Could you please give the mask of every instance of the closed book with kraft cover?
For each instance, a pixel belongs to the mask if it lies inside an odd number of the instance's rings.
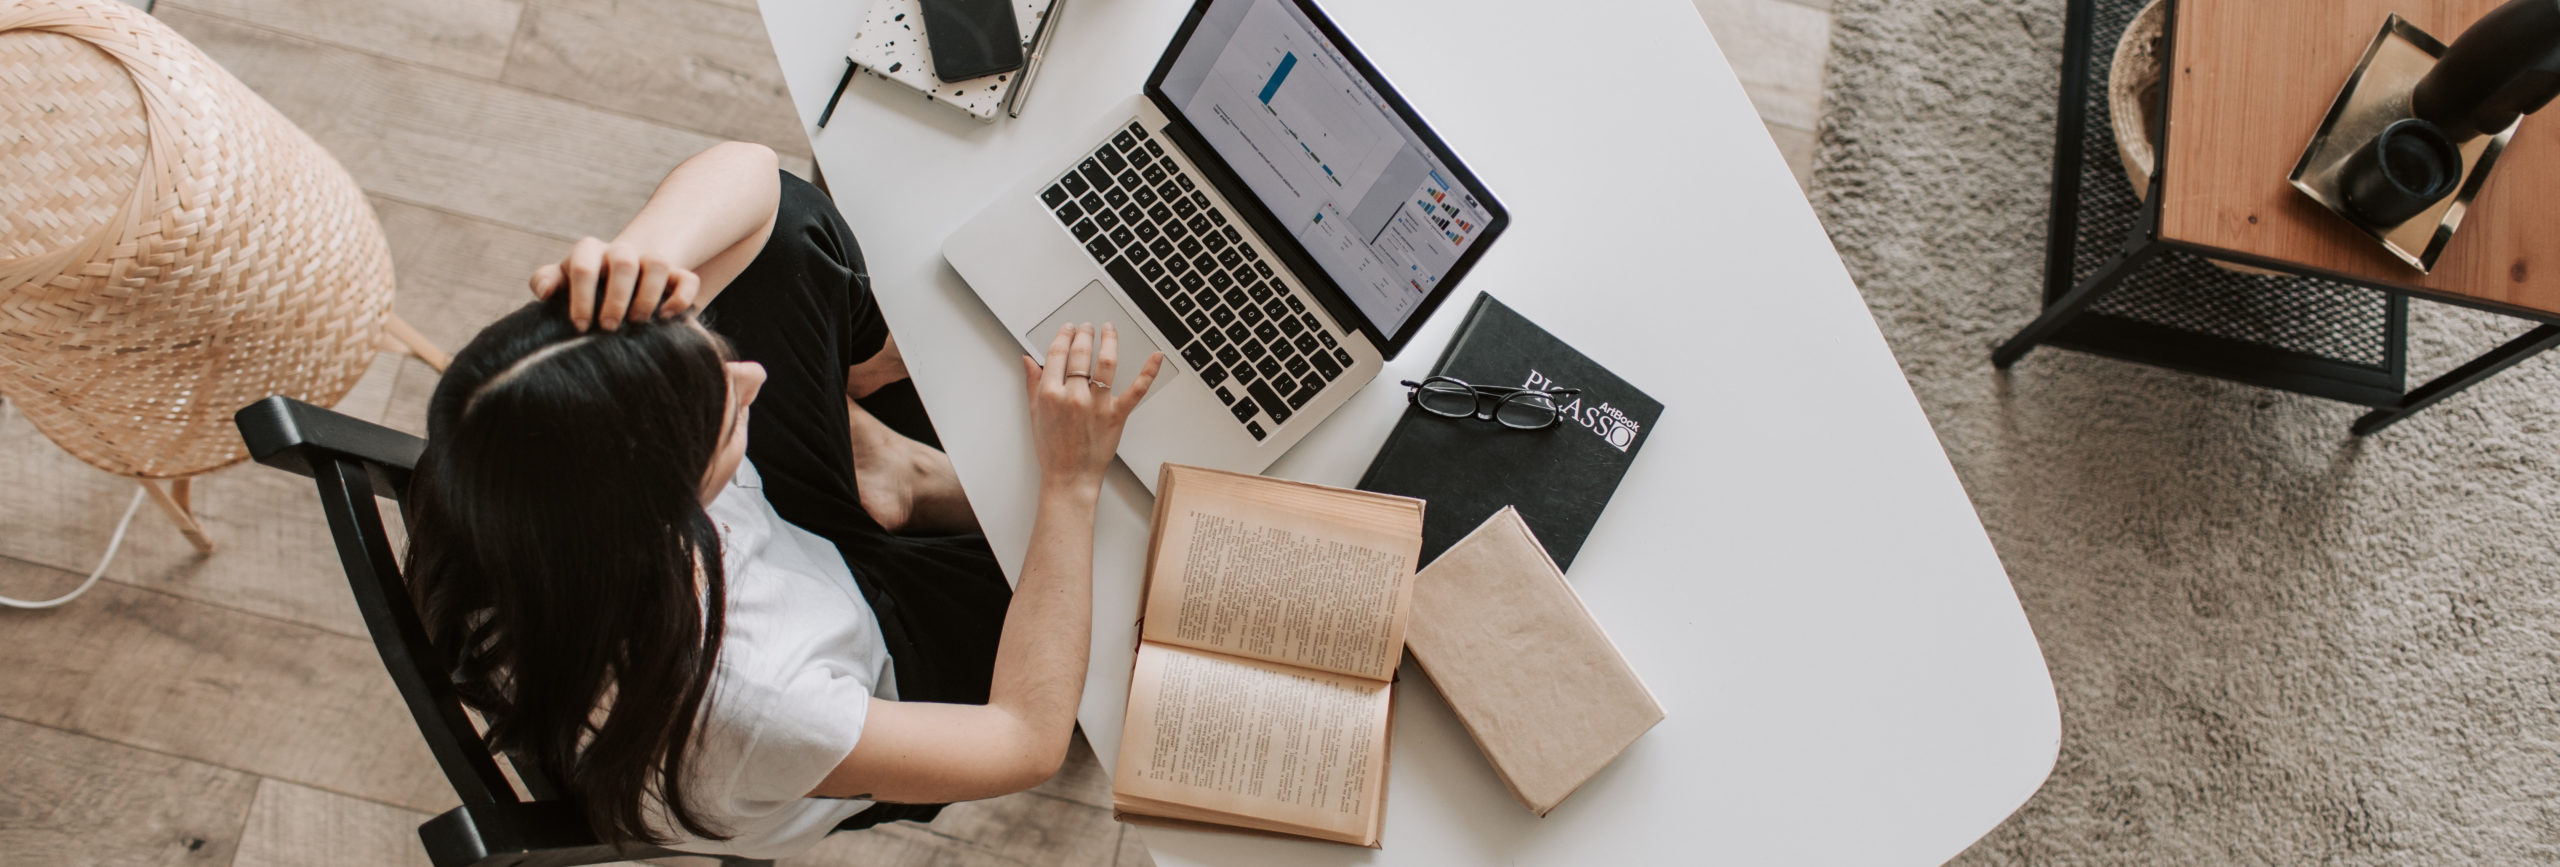
[[[1665,717],[1662,708],[1584,606],[1515,511],[1504,508],[1416,576],[1406,646],[1517,799],[1542,818]]]
[[[1421,556],[1425,565],[1502,508],[1515,507],[1561,569],[1569,566],[1663,411],[1663,405],[1488,294],[1479,296],[1433,369],[1433,375],[1450,376],[1475,385],[1516,388],[1579,388],[1579,394],[1557,399],[1563,417],[1553,427],[1531,431],[1512,429],[1490,421],[1439,416],[1410,404],[1356,487],[1428,501]]]

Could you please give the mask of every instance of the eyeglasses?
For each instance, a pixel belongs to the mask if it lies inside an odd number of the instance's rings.
[[[1446,417],[1493,421],[1514,429],[1536,430],[1554,426],[1561,418],[1554,398],[1578,394],[1580,389],[1545,389],[1508,388],[1474,385],[1448,376],[1433,376],[1421,381],[1401,381],[1409,390],[1409,401],[1427,412]]]

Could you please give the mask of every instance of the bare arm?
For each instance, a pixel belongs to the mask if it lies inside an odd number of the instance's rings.
[[[1115,332],[1071,325],[1052,342],[1046,365],[1023,359],[1043,470],[1038,509],[1023,568],[1003,625],[987,706],[872,701],[858,745],[810,795],[917,803],[942,802],[992,797],[1034,787],[1053,774],[1064,760],[1083,686],[1090,640],[1092,543],[1098,490],[1125,421],[1160,371],[1162,354],[1152,355],[1134,381],[1117,390],[1092,388],[1086,382],[1111,383],[1118,363]],[[1089,370],[1091,377],[1066,375]]]
[[[707,304],[755,258],[773,232],[780,195],[776,155],[764,145],[729,141],[692,156],[669,173],[643,207],[610,242],[590,237],[576,243],[566,260],[537,269],[530,283],[535,296],[546,298],[565,285],[571,291],[570,314],[582,329],[593,321],[612,331],[623,322],[676,313]]]

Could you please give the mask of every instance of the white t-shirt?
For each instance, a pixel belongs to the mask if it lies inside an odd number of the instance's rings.
[[[804,797],[851,752],[862,732],[870,698],[895,699],[894,671],[876,620],[839,551],[826,539],[781,519],[762,492],[760,474],[743,461],[732,481],[705,510],[719,528],[727,591],[725,634],[688,765],[688,795],[701,819],[736,836],[726,841],[696,840],[669,821],[652,820],[678,838],[672,849],[772,860],[798,854],[872,802]]]

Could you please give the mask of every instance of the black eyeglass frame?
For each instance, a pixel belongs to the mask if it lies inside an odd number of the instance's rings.
[[[1476,385],[1454,377],[1434,375],[1420,381],[1404,380],[1400,384],[1408,388],[1408,402],[1426,412],[1445,418],[1469,418],[1496,423],[1514,430],[1541,430],[1555,426],[1562,418],[1561,408],[1555,405],[1555,398],[1576,395],[1583,391],[1577,388],[1536,389]],[[1433,383],[1449,383],[1474,392],[1475,404],[1468,413],[1443,412],[1421,403],[1420,396],[1424,388]],[[1546,398],[1546,422],[1532,426],[1514,425],[1500,418],[1500,408],[1520,397],[1533,395]],[[1493,399],[1488,409],[1487,398]]]

